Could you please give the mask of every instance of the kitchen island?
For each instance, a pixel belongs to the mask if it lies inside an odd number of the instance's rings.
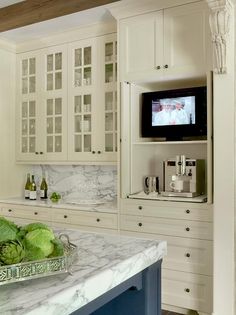
[[[71,314],[82,315],[106,315],[110,314],[115,315],[159,315],[161,307],[160,284],[161,261],[166,253],[166,242],[162,241],[138,239],[124,236],[81,232],[77,230],[59,229],[56,233],[67,233],[72,243],[78,245],[78,258],[72,266],[72,275],[66,274],[52,276],[0,286],[0,315],[67,315]]]

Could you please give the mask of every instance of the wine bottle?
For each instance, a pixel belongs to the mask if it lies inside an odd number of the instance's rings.
[[[30,179],[30,175],[28,172],[27,177],[27,181],[26,181],[24,193],[25,199],[29,199],[30,193],[30,189],[31,183]]]
[[[36,185],[34,177],[34,175],[32,175],[32,178],[30,188],[30,194],[29,199],[32,200],[36,200],[37,195],[36,192]]]
[[[47,195],[48,187],[45,177],[42,177],[42,181],[40,187],[40,198],[43,199],[47,199]]]

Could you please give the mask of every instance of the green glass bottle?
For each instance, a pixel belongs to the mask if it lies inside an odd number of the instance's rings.
[[[35,181],[34,176],[33,174],[32,177],[30,188],[30,194],[29,199],[32,200],[36,200],[37,196],[37,192],[36,192],[37,190]]]

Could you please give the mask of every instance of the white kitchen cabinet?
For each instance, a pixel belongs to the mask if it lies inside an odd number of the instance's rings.
[[[117,75],[116,46],[116,34],[111,34],[92,40],[91,39],[77,42],[69,45],[69,50],[68,67],[69,71],[68,98],[68,148],[69,160],[86,161],[115,161],[117,149],[117,96],[116,79]]]
[[[201,76],[205,75],[207,64],[207,35],[209,34],[207,5],[202,1],[198,2],[179,6],[124,19],[120,21],[120,80],[133,82],[166,80]]]
[[[53,160],[58,161],[67,159],[67,81],[67,47],[64,45],[23,54],[18,57],[18,77],[16,113],[17,129],[17,160],[22,161],[48,161]]]

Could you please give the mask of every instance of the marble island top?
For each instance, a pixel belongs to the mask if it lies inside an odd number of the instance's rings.
[[[58,233],[67,233],[71,241],[78,246],[78,258],[73,267],[73,275],[65,274],[58,276],[53,276],[11,284],[0,286],[0,315],[68,315],[87,304],[151,265],[161,259],[166,253],[166,242],[164,241],[139,239],[117,235],[109,235],[93,233],[86,233],[75,230],[62,229],[55,231]]]
[[[12,198],[0,199],[1,204],[2,203],[20,205],[28,206],[32,206],[52,208],[68,209],[77,210],[97,212],[101,212],[116,213],[117,211],[117,201],[95,200],[63,200],[63,199],[58,202],[52,202],[50,199],[44,200],[39,199],[35,200],[29,200],[19,197],[14,197],[16,198]]]

